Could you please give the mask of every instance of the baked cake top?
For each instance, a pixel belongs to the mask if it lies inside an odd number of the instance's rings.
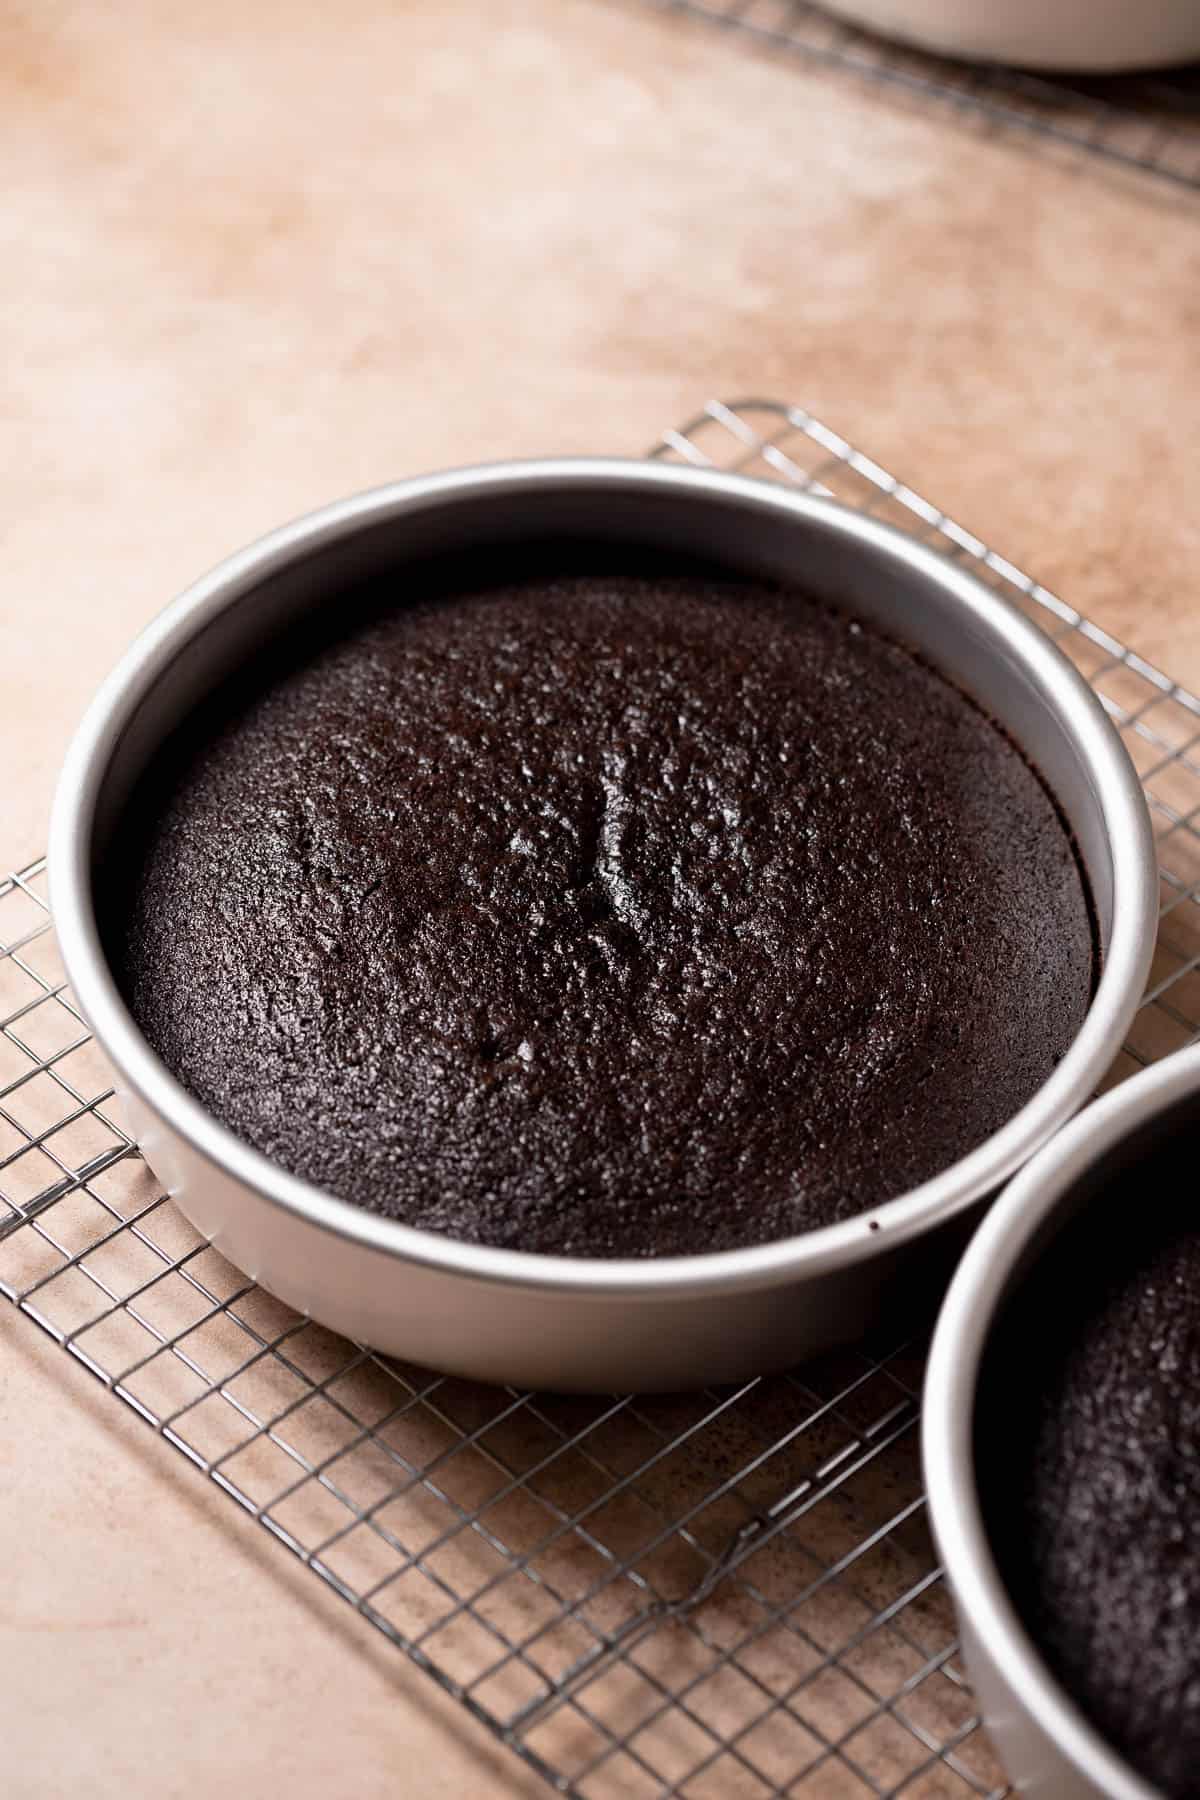
[[[458,1239],[590,1257],[691,1253],[765,1242],[855,1215],[935,1175],[1007,1121],[1049,1076],[1075,1036],[1093,993],[1094,936],[1081,866],[1049,794],[1020,753],[974,704],[904,648],[803,594],[711,576],[554,575],[443,594],[407,572],[344,610],[344,635],[253,676],[192,719],[130,811],[109,941],[123,991],[145,1035],[180,1081],[219,1119],[278,1163],[358,1205]]]

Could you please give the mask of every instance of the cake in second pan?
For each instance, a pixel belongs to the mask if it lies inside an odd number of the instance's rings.
[[[1091,1198],[1012,1305],[985,1363],[979,1477],[995,1554],[1020,1616],[1052,1671],[1107,1740],[1170,1800],[1200,1798],[1200,1227],[1195,1204],[1197,1132],[1193,1125],[1167,1147],[1135,1163]]]

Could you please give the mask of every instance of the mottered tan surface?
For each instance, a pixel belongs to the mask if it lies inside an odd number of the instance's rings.
[[[1193,501],[1200,443],[1200,202],[1021,141],[998,141],[621,0],[413,0],[96,6],[0,4],[3,560],[0,576],[0,864],[37,854],[63,742],[88,696],[137,628],[184,583],[230,548],[312,504],[373,482],[451,462],[547,451],[637,452],[712,394],[769,393],[800,401],[1179,679],[1200,688],[1200,516]],[[7,1599],[0,1611],[0,1739],[14,1792],[200,1796],[220,1782],[248,1795],[537,1793],[536,1781],[385,1644],[17,1315],[0,1308],[0,1482]]]

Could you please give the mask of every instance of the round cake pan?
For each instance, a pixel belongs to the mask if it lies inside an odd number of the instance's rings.
[[[53,907],[70,984],[114,1071],[133,1136],[180,1209],[241,1269],[302,1312],[361,1341],[431,1367],[491,1380],[590,1391],[669,1389],[779,1368],[864,1331],[948,1261],[985,1201],[1092,1093],[1119,1046],[1144,986],[1154,935],[1157,889],[1147,808],[1128,757],[1093,693],[1046,636],[978,581],[908,537],[829,502],[727,474],[623,461],[565,460],[498,465],[422,477],[337,503],[270,535],[205,576],[151,624],[98,694],[68,753],[52,819],[50,873]],[[299,616],[336,601],[345,584],[403,564],[467,552],[506,557],[559,541],[702,559],[739,574],[789,581],[836,603],[914,648],[1001,723],[1043,774],[1073,832],[1088,871],[1103,952],[1103,971],[1083,1027],[1053,1076],[1005,1127],[934,1179],[863,1216],[793,1239],[708,1255],[650,1260],[579,1260],[480,1247],[406,1227],[356,1208],[279,1169],[209,1116],[171,1076],[133,1024],[104,956],[95,912],[116,823],[137,779],[180,718],[249,654],[281,636]]]
[[[1008,1596],[989,1543],[976,1474],[974,1443],[987,1421],[977,1415],[977,1395],[987,1344],[1002,1310],[1016,1302],[1035,1264],[1108,1176],[1129,1168],[1180,1130],[1200,1126],[1200,1046],[1165,1059],[1090,1106],[1030,1162],[1004,1193],[973,1240],[951,1284],[936,1329],[925,1381],[922,1449],[932,1528],[956,1604],[965,1661],[987,1724],[1016,1791],[1048,1800],[1154,1800],[1158,1793],[1109,1747],[1047,1668]],[[1190,1165],[1180,1157],[1181,1176]]]
[[[940,54],[1029,67],[1100,73],[1160,67],[1200,57],[1200,14],[1191,0],[1092,0],[993,0],[823,0],[829,10],[886,35]]]

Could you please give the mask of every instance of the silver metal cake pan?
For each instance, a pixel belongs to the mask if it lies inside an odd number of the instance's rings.
[[[496,465],[415,479],[334,504],[268,536],[201,579],[152,623],[100,691],[66,756],[51,827],[50,878],[55,917],[71,986],[113,1068],[133,1135],[179,1207],[236,1265],[298,1309],[354,1338],[434,1368],[491,1380],[579,1390],[668,1389],[783,1367],[833,1343],[860,1335],[955,1248],[985,1200],[1090,1096],[1119,1047],[1143,988],[1155,933],[1156,882],[1146,805],[1124,748],[1089,687],[1042,633],[978,581],[908,537],[832,503],[732,475],[626,461],[573,460]],[[1003,725],[1043,773],[1074,833],[1089,872],[1104,955],[1096,997],[1073,1045],[1050,1080],[1004,1128],[939,1176],[864,1216],[764,1247],[660,1260],[578,1260],[479,1247],[412,1229],[354,1207],[279,1169],[209,1116],[160,1063],[126,1010],[102,951],[95,902],[115,824],[137,780],[179,718],[247,655],[287,631],[290,621],[335,601],[345,583],[403,563],[488,545],[501,555],[550,538],[709,558],[739,573],[794,582],[841,605],[917,649]]]
[[[1090,1106],[1032,1160],[1010,1185],[972,1241],[950,1286],[937,1326],[925,1380],[922,1452],[932,1527],[956,1604],[965,1661],[989,1730],[1017,1792],[1044,1800],[1156,1800],[1159,1791],[1134,1772],[1104,1740],[1049,1671],[1011,1604],[988,1540],[976,1471],[974,1441],[987,1422],[976,1415],[978,1388],[989,1337],[1003,1309],[1015,1301],[1038,1260],[1116,1168],[1128,1169],[1180,1129],[1200,1126],[1200,1052],[1200,1045],[1163,1060]]]
[[[1055,69],[1097,73],[1156,68],[1190,61],[1200,55],[1200,17],[1192,0],[1140,0],[1135,7],[1126,0],[1057,0],[1048,6],[1043,0],[826,0],[827,8],[872,30],[937,54],[1009,64],[1028,69]]]

